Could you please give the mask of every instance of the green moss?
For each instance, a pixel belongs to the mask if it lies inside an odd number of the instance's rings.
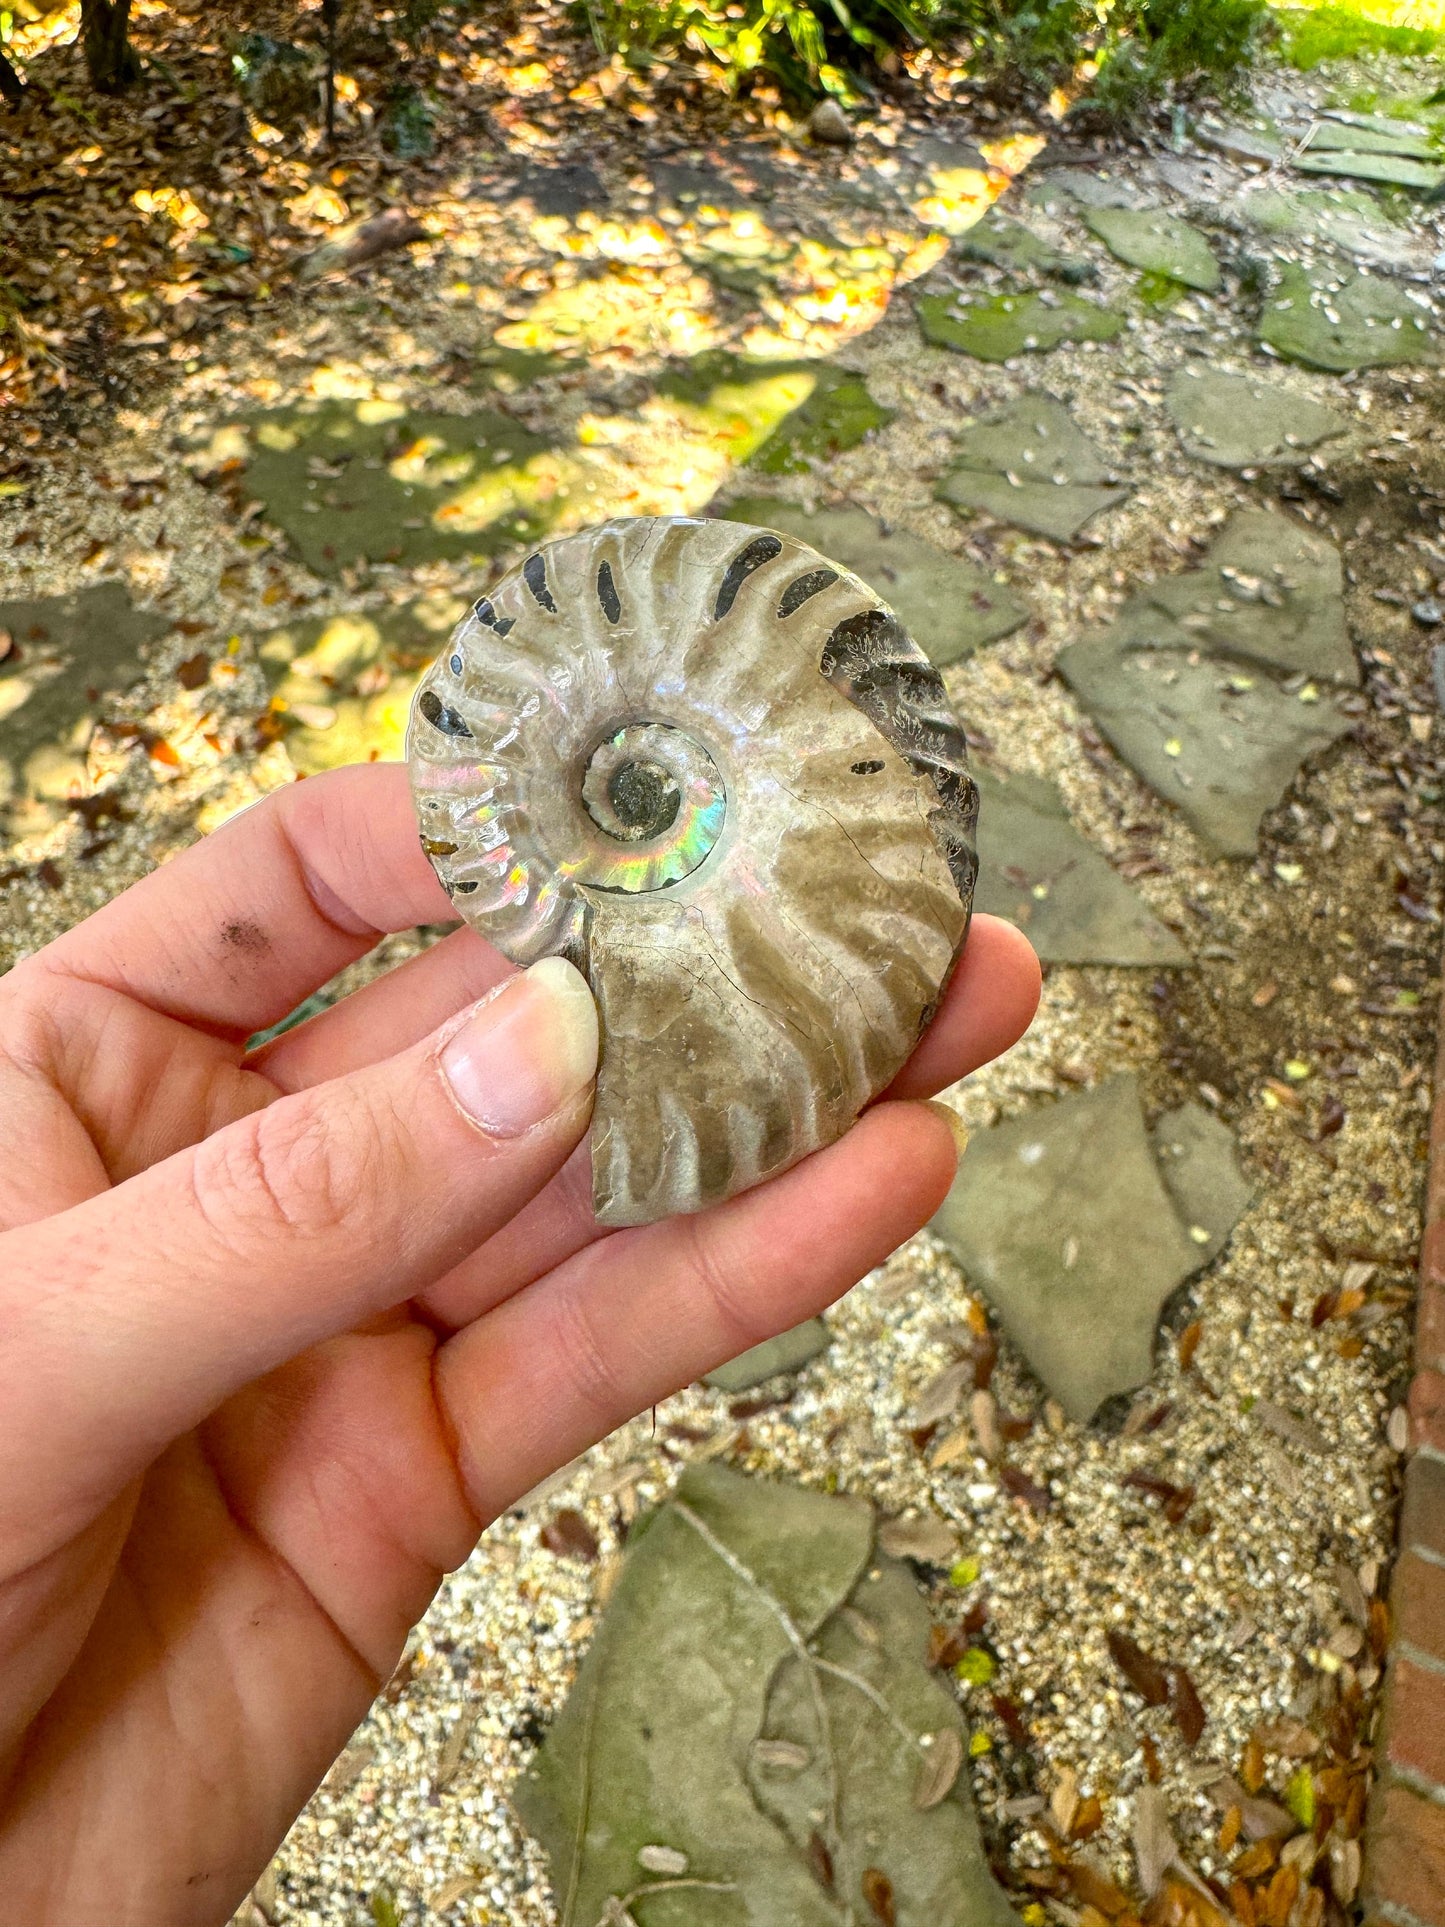
[[[861,376],[831,369],[821,371],[812,393],[773,432],[752,457],[749,466],[769,474],[805,472],[814,461],[860,444],[872,431],[887,423],[895,412],[874,400]]]
[[[1445,32],[1388,25],[1364,17],[1345,6],[1324,6],[1305,9],[1281,9],[1275,14],[1282,50],[1291,65],[1306,72],[1329,60],[1354,58],[1364,54],[1381,53],[1403,58],[1435,56],[1445,52]]]

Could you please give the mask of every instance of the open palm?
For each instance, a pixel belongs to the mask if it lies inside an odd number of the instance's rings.
[[[244,1042],[391,931],[452,914],[417,845],[403,769],[379,765],[306,781],[260,805],[16,968],[0,987],[0,1751],[0,1882],[10,1917],[41,1927],[140,1927],[226,1920],[363,1714],[445,1571],[464,1561],[483,1526],[537,1480],[639,1410],[834,1299],[928,1219],[953,1176],[955,1149],[944,1119],[917,1102],[1009,1046],[1031,1017],[1039,980],[1030,948],[1008,926],[978,918],[945,1005],[893,1091],[840,1142],[758,1190],[699,1216],[605,1234],[593,1223],[586,1144],[592,1085],[551,1070],[557,1101],[524,1128],[490,1129],[460,1108],[438,1069],[460,1013],[495,992],[479,1018],[535,1101],[554,1006],[473,933],[464,930],[248,1059]]]

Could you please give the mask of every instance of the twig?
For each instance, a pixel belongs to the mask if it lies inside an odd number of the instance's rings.
[[[325,134],[328,145],[334,144],[336,91],[336,52],[339,0],[322,0],[322,8],[326,48],[325,91]]]

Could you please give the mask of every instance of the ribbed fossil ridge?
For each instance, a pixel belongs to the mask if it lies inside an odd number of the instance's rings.
[[[519,965],[559,952],[585,970],[598,1001],[604,1039],[592,1143],[596,1211],[604,1224],[639,1223],[713,1203],[771,1175],[839,1136],[903,1064],[946,983],[966,930],[973,881],[976,799],[959,730],[935,670],[867,586],[791,538],[722,521],[658,518],[613,523],[540,549],[477,604],[423,683],[413,714],[408,747],[424,844],[459,913]]]

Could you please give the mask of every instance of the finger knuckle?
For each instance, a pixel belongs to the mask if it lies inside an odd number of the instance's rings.
[[[685,1259],[690,1287],[689,1299],[701,1308],[710,1308],[717,1329],[718,1343],[728,1347],[728,1357],[747,1350],[772,1335],[772,1328],[759,1313],[752,1272],[742,1261],[731,1260],[719,1243],[716,1224],[709,1226],[701,1219],[683,1220],[687,1242]]]
[[[229,1239],[246,1243],[252,1236],[272,1234],[317,1238],[357,1224],[376,1197],[384,1195],[383,1176],[386,1163],[386,1131],[371,1106],[342,1097],[333,1089],[323,1104],[305,1094],[276,1103],[207,1141],[198,1154],[195,1178],[197,1198],[209,1223]]]

